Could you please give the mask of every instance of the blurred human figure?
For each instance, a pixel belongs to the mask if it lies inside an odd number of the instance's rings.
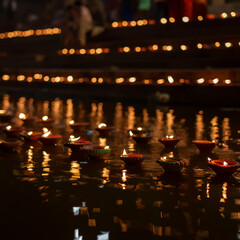
[[[186,16],[189,17],[190,21],[192,19],[193,11],[193,0],[168,0],[169,13],[169,17],[171,17],[175,18],[176,21],[181,21],[182,17]]]
[[[81,0],[76,0],[74,4],[74,19],[76,23],[77,27],[77,30],[78,40],[81,48],[86,46],[86,41],[88,31],[89,32],[93,29],[94,25],[92,16],[90,12],[90,11],[86,5],[86,1],[85,0],[79,1]]]
[[[154,0],[154,17],[157,23],[162,18],[168,18],[168,5],[167,0]]]
[[[202,16],[204,19],[207,15],[207,4],[208,6],[207,0],[193,0],[193,19],[197,19],[198,16]]]

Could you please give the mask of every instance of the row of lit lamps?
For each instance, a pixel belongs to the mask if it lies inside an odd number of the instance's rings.
[[[86,54],[91,55],[95,55],[111,53],[109,48],[103,48],[79,49],[75,49],[71,48],[71,49],[64,48],[64,49],[58,51],[59,56],[60,55],[84,55]],[[127,53],[133,50],[133,51],[138,52],[144,52],[149,51],[153,52],[158,51],[173,51],[174,47],[171,45],[165,45],[161,47],[157,44],[153,44],[146,47],[142,47],[138,46],[131,49],[130,47],[126,46],[119,48],[118,47],[118,52],[123,53]],[[234,44],[231,42],[219,43],[221,42],[216,42],[213,44],[208,44],[198,43],[196,46],[197,49],[209,49],[213,47],[218,48],[222,47],[223,48],[228,48],[236,46],[240,47],[240,42],[237,43],[239,44]],[[179,46],[180,51],[185,51],[190,50],[190,46],[183,44]]]
[[[61,34],[61,29],[56,27],[54,28],[39,29],[33,30],[33,29],[22,31],[18,30],[10,32],[0,33],[0,39],[14,38],[19,37],[26,37],[35,36],[48,35],[52,35]],[[131,27],[148,25],[152,25],[156,24],[155,20],[150,20],[142,19],[144,20],[133,21],[129,21],[113,22],[112,25],[113,28],[126,27]],[[170,19],[165,18],[161,18],[159,22],[161,24],[174,23],[177,21],[172,17],[168,18]],[[222,18],[235,17],[239,15],[235,12],[232,12],[228,14],[226,13],[222,13],[219,15],[221,19]],[[182,18],[182,22],[186,23],[190,21],[190,19],[186,16]],[[214,15],[209,15],[209,17],[205,19],[211,19],[216,18],[216,16]],[[199,21],[203,21],[204,19],[202,16],[198,16],[197,20]]]
[[[15,80],[22,82],[22,81],[33,82],[34,80],[39,81],[57,83],[61,82],[70,83],[88,83],[97,84],[108,83],[112,83],[112,81],[107,80],[101,77],[83,78],[74,78],[74,77],[70,75],[66,77],[60,76],[52,77],[48,76],[44,76],[41,74],[37,73],[32,77],[28,77],[24,75],[19,75],[15,77],[11,77],[10,75],[3,75],[1,79],[4,81]],[[145,79],[140,82],[136,77],[128,77],[130,78],[119,77],[115,78],[115,83],[117,84],[128,83],[133,83],[154,84],[190,84],[194,83],[201,84],[212,84],[216,85],[218,84],[231,85],[232,83],[231,79],[226,79],[221,81],[217,78],[207,80],[204,78],[200,78],[196,80],[196,82],[191,81],[187,79],[181,79],[177,80],[173,78],[173,77],[169,75],[166,79],[162,78],[155,81],[151,79]]]

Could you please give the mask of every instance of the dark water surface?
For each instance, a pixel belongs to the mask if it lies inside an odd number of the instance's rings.
[[[0,149],[0,188],[1,194],[0,217],[0,240],[38,239],[67,240],[96,239],[100,240],[115,239],[215,239],[240,239],[240,172],[236,172],[232,177],[227,178],[216,175],[207,165],[207,158],[232,160],[240,161],[240,147],[234,142],[238,137],[240,109],[229,109],[213,108],[147,105],[116,102],[94,102],[71,99],[47,101],[30,98],[3,95],[0,100],[0,109],[7,109],[15,113],[11,123],[21,125],[22,121],[18,119],[19,113],[26,113],[39,118],[45,115],[55,119],[55,123],[51,132],[61,134],[63,138],[59,145],[55,147],[42,146],[41,142],[31,143],[24,143],[17,151],[9,152]],[[68,124],[71,119],[90,123],[88,130],[82,133],[82,137],[102,146],[109,145],[112,150],[110,155],[104,160],[83,160],[79,157],[72,156],[70,150],[62,145],[73,132]],[[174,156],[184,158],[187,164],[183,169],[181,174],[164,173],[160,165],[156,163],[156,158],[170,153]],[[127,130],[135,128],[140,126],[152,130],[153,137],[150,144],[139,146],[129,136]],[[124,148],[129,152],[140,152],[146,155],[147,159],[139,166],[126,166],[120,158]],[[219,145],[212,153],[207,155],[201,154],[191,142],[195,139],[204,139],[215,140]],[[172,134],[182,138],[177,147],[168,151],[158,140],[161,137]],[[98,124],[103,122],[115,126],[116,130],[107,138],[100,138],[95,129]],[[34,127],[28,130],[41,129],[37,122]],[[0,133],[1,140],[5,138],[5,133]]]

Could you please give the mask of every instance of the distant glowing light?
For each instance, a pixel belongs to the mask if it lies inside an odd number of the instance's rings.
[[[66,55],[68,52],[68,48],[67,50],[66,48],[62,50],[62,54]]]
[[[151,80],[147,79],[145,79],[144,82],[144,84],[150,84],[151,82]]]
[[[181,45],[180,47],[182,51],[185,51],[189,48],[185,45]]]
[[[92,83],[96,83],[97,82],[97,78],[95,77],[94,76],[91,80]]]
[[[158,44],[157,46],[156,44],[152,46],[152,49],[155,51],[159,50],[158,49]]]
[[[90,49],[89,53],[92,55],[94,55],[96,52],[96,50],[94,49]]]
[[[76,121],[72,120],[68,123],[71,125],[75,123],[75,122]]]
[[[199,84],[203,84],[205,81],[205,79],[203,78],[201,78],[197,80],[198,85]]]
[[[201,15],[197,17],[198,21],[203,21],[203,15],[202,17]]]
[[[213,78],[213,83],[216,84],[220,81],[218,80],[220,79],[216,78],[214,80]]]
[[[236,12],[232,12],[229,14],[233,17],[236,17],[237,16]]]
[[[232,43],[230,42],[226,42],[225,45],[227,48],[231,47],[232,45]]]
[[[101,83],[99,84],[103,83],[103,78],[98,78],[98,83]]]
[[[33,133],[33,131],[29,131],[31,132],[28,132],[28,136],[31,136]]]
[[[42,79],[46,82],[48,82],[50,78],[48,77],[50,76],[46,76]]]
[[[68,82],[73,82],[73,76],[68,76],[67,79]]]
[[[221,18],[227,18],[228,16],[228,14],[224,12],[223,14],[222,12],[221,16],[220,14]]]
[[[48,116],[43,116],[42,119],[43,121],[47,121],[48,120]]]
[[[137,129],[138,131],[142,131],[144,129],[142,127],[138,127]]]
[[[129,80],[130,83],[132,83],[136,82],[136,78],[134,77],[130,77]]]
[[[157,84],[162,84],[166,81],[163,79],[158,79],[157,82]]]
[[[9,131],[12,127],[10,125],[5,128]]]
[[[18,81],[24,81],[25,80],[25,76],[23,75],[18,75],[17,78]]]
[[[215,46],[218,47],[222,46],[221,45],[220,42],[215,42]]]
[[[103,123],[102,123],[98,125],[98,128],[107,127],[107,124]]]
[[[82,55],[86,54],[86,49],[81,49],[80,48],[79,53]]]
[[[141,52],[141,47],[135,47],[135,51],[137,52]]]
[[[231,80],[230,79],[226,79],[225,82],[225,84],[231,84]]]
[[[117,28],[118,26],[118,22],[113,22],[112,25],[113,28]]]
[[[52,131],[48,131],[48,132],[43,134],[42,137],[46,137],[50,136],[51,132]]]
[[[127,27],[128,26],[128,22],[127,21],[123,21],[122,24],[123,27]]]
[[[166,24],[167,23],[167,19],[165,18],[161,18],[160,21],[162,24]]]
[[[23,120],[26,119],[26,115],[24,113],[20,113],[19,116],[19,118]]]
[[[204,46],[200,43],[198,43],[197,46],[198,49],[202,49],[203,47]]]
[[[174,80],[172,76],[168,76],[167,79],[168,77],[168,81],[170,84],[174,83]]]
[[[127,53],[130,52],[130,48],[126,46],[127,47],[123,47],[123,51]]]
[[[171,23],[175,23],[175,18],[171,17],[169,19],[170,24]]]
[[[127,153],[125,149],[123,150],[123,154],[122,154],[124,157],[127,156]]]
[[[144,24],[143,20],[138,20],[137,23],[138,26],[143,26]]]
[[[183,23],[184,22],[185,23],[189,22],[189,17],[185,16],[182,18]]]
[[[133,136],[133,132],[131,131],[129,131],[129,135],[132,137]]]
[[[9,75],[3,75],[2,78],[2,80],[7,81],[11,78],[10,77]]]
[[[103,49],[101,48],[97,48],[96,50],[96,54],[101,54],[103,51]]]
[[[69,52],[69,54],[73,55],[75,53],[75,49],[70,49]]]
[[[124,82],[124,78],[118,78],[114,81],[118,84],[120,84]]]

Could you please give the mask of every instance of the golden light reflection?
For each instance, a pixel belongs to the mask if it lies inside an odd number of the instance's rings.
[[[210,198],[210,185],[211,184],[207,183],[206,190],[206,197],[209,198]]]
[[[79,163],[77,162],[79,161],[72,161],[71,163],[71,167],[70,172],[72,175],[70,179],[70,180],[74,180],[72,181],[80,179],[80,170],[81,168]]]
[[[135,108],[132,106],[128,106],[127,117],[127,129],[133,129],[135,124]]]
[[[227,189],[228,185],[227,182],[224,182],[222,186],[222,199],[221,197],[220,202],[225,203],[225,201],[227,198]]]
[[[110,170],[106,168],[103,168],[102,175],[103,179],[104,177],[103,184],[107,184],[105,183],[109,182]]]
[[[42,175],[43,177],[47,177],[48,176],[50,172],[50,168],[49,161],[51,160],[50,158],[50,154],[49,154],[45,151],[41,152],[43,153],[43,159],[42,166],[43,170],[42,171]]]
[[[10,80],[10,76],[8,75],[3,75],[2,78],[2,80],[6,81]]]
[[[26,115],[24,113],[20,113],[19,116],[20,119],[25,120],[26,119]]]
[[[199,111],[199,112],[196,116],[196,124],[195,122],[196,130],[196,140],[201,140],[203,139],[204,131],[204,126],[203,115],[203,111]]]
[[[170,84],[174,83],[174,80],[172,76],[168,76],[167,79],[168,77],[168,81]]]
[[[210,134],[211,140],[215,140],[213,141],[218,142],[218,140],[217,140],[219,137],[219,132],[218,121],[218,117],[216,116],[210,121],[211,125],[210,130],[211,130]]]
[[[229,124],[230,120],[229,118],[224,118],[222,122],[222,140],[224,144],[224,145],[222,146],[227,148],[228,146],[227,144],[230,139],[231,133],[230,122]]]
[[[27,150],[28,161],[27,159],[27,169],[29,172],[33,172],[34,170],[34,163],[32,159],[33,159],[33,146],[29,146],[31,147]]]
[[[107,139],[105,138],[99,138],[99,146],[101,146],[105,147],[106,145]]]
[[[114,125],[116,129],[117,132],[121,130],[123,125],[123,107],[121,102],[118,102],[116,105],[115,110],[114,121]]]
[[[175,116],[173,115],[174,111],[173,109],[170,109],[166,116],[167,117],[166,121],[167,129],[167,135],[174,135],[174,131],[173,129]]]

